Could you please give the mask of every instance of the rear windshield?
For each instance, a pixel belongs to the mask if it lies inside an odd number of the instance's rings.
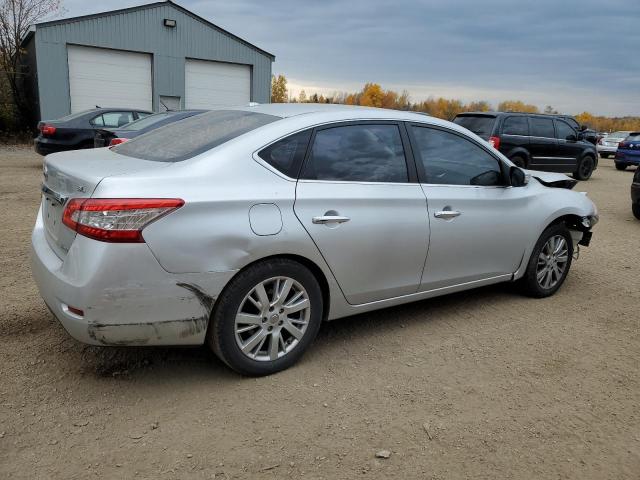
[[[140,119],[132,122],[122,127],[120,127],[124,130],[131,130],[138,131],[162,121],[168,118],[170,114],[164,113],[159,113],[150,115]]]
[[[488,139],[491,135],[495,121],[495,117],[483,115],[468,115],[464,116],[458,116],[454,119],[454,123],[463,126],[477,135],[483,138]]]
[[[205,113],[191,117],[179,122],[169,124],[142,135],[112,148],[112,151],[123,155],[146,160],[164,162],[177,162],[186,160],[260,127],[280,119],[280,117],[260,113],[237,110],[219,110]]]
[[[640,132],[633,132],[629,134],[629,135],[626,139],[626,140],[631,141],[639,141],[640,139]]]
[[[614,138],[624,138],[628,136],[629,135],[631,135],[636,132],[632,132],[634,133],[627,131],[618,131],[610,134],[607,136]]]

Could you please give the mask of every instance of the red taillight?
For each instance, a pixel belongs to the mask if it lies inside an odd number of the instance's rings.
[[[42,135],[51,136],[55,135],[56,129],[56,127],[52,125],[45,124],[41,126],[40,125],[40,130],[42,134]]]
[[[493,136],[489,138],[489,143],[493,148],[498,149],[499,149],[500,145],[500,137],[496,136]]]
[[[180,199],[89,199],[76,198],[69,200],[65,208],[62,221],[65,225],[81,235],[97,240],[108,242],[141,243],[145,241],[141,231],[150,223],[184,205],[184,201]]]
[[[625,142],[623,141],[622,141],[618,143],[618,148],[625,148],[626,146]]]
[[[110,147],[113,146],[123,143],[129,140],[130,139],[124,138],[114,138],[110,141],[109,145]]]
[[[603,145],[604,145],[604,140],[605,142],[604,138],[600,138],[598,141],[598,144]]]

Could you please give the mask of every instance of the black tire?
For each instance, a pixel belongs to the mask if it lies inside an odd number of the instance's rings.
[[[511,162],[518,167],[526,169],[527,167],[527,163],[525,158],[519,155],[517,155],[512,158],[511,157]]]
[[[636,219],[640,220],[640,203],[632,203],[632,212]]]
[[[584,181],[590,178],[595,168],[595,160],[591,155],[586,155],[578,162],[576,171],[574,172],[573,177],[578,180]]]
[[[248,376],[265,376],[287,369],[298,361],[315,338],[319,329],[323,316],[323,297],[318,281],[310,270],[301,264],[289,259],[275,258],[251,265],[232,279],[218,298],[209,326],[206,340],[208,345],[221,360],[238,373]],[[274,277],[288,277],[299,283],[307,292],[310,305],[310,315],[306,329],[295,347],[278,359],[261,361],[252,359],[243,353],[236,341],[235,318],[243,300],[256,285]]]
[[[615,163],[615,167],[616,169],[621,171],[626,170],[627,166],[627,165],[622,163],[616,162]]]
[[[605,159],[609,158],[610,155],[606,153],[600,153],[600,157]]]
[[[563,284],[570,269],[572,260],[573,250],[573,244],[571,234],[565,224],[560,223],[549,226],[541,235],[536,244],[531,255],[524,275],[519,281],[521,289],[526,295],[536,298],[543,298],[553,295]],[[564,270],[561,276],[554,285],[549,288],[544,288],[538,281],[538,260],[545,245],[550,238],[561,235],[566,241],[568,256]]]

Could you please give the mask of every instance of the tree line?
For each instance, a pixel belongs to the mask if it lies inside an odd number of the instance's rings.
[[[548,105],[541,110],[537,106],[517,100],[506,100],[498,103],[495,107],[490,103],[484,100],[474,101],[466,103],[460,100],[441,97],[430,97],[423,101],[412,102],[407,91],[398,92],[384,89],[377,83],[366,83],[360,91],[354,92],[337,92],[326,96],[317,93],[307,94],[304,90],[300,91],[297,97],[289,96],[286,77],[282,75],[274,76],[272,78],[272,94],[271,101],[275,103],[320,103],[354,105],[422,112],[441,119],[451,120],[458,114],[463,112],[512,111],[531,113],[543,113],[552,114],[563,113]],[[631,130],[640,131],[640,117],[613,117],[597,116],[585,111],[575,116],[578,122],[600,132],[610,132],[620,130]]]

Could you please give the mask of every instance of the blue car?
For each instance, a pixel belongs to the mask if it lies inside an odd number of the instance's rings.
[[[623,141],[619,143],[615,156],[615,165],[618,170],[625,170],[627,166],[635,165],[636,166],[640,165],[640,132],[631,132]]]

